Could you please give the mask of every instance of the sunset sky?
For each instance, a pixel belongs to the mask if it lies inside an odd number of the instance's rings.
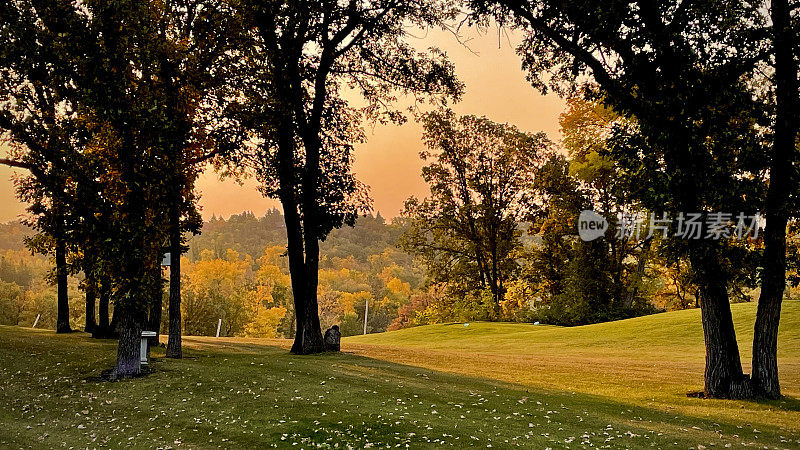
[[[564,101],[553,95],[542,96],[528,84],[520,67],[520,59],[513,51],[518,39],[498,34],[496,28],[484,33],[471,29],[462,31],[462,40],[467,41],[468,50],[449,33],[434,30],[413,40],[421,48],[434,46],[445,50],[456,67],[458,76],[466,85],[466,92],[461,102],[452,107],[458,114],[483,115],[497,122],[507,122],[525,131],[535,132],[544,131],[554,140],[558,140],[558,115],[564,110]],[[411,195],[424,196],[428,191],[420,175],[420,170],[423,164],[418,155],[423,148],[421,141],[421,128],[417,123],[409,122],[401,126],[378,126],[368,129],[369,141],[356,149],[354,170],[361,181],[369,185],[374,202],[374,209],[386,217],[395,217],[400,211],[405,199]],[[251,179],[241,186],[231,181],[222,181],[209,169],[198,182],[203,217],[207,219],[214,215],[226,217],[248,210],[260,216],[268,208],[279,206],[276,201],[263,198]],[[18,219],[26,207],[15,198],[11,177],[14,170],[0,165],[0,222]]]

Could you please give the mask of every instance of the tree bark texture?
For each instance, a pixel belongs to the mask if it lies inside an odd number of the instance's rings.
[[[770,178],[766,206],[766,226],[764,235],[763,274],[754,333],[752,367],[752,382],[756,395],[776,399],[781,397],[777,359],[777,339],[782,302],[786,280],[786,229],[789,214],[788,205],[791,188],[791,169],[796,152],[798,87],[797,80],[797,65],[793,56],[794,38],[791,22],[789,1],[785,0],[772,0],[771,11],[773,26],[773,43],[775,59],[776,117],[772,159],[770,166]]]
[[[68,293],[68,274],[66,258],[66,246],[62,236],[57,236],[55,253],[57,288],[57,316],[56,333],[66,333],[71,332]]]
[[[93,331],[93,338],[106,338],[110,336],[111,332],[111,327],[109,321],[110,287],[108,279],[104,279],[100,282],[99,291],[98,320],[98,324]]]
[[[171,206],[170,215],[170,268],[169,291],[169,334],[166,352],[166,357],[178,359],[182,358],[182,329],[181,306],[181,267],[180,263],[182,250],[182,239],[180,229],[180,212],[177,204]]]
[[[112,375],[114,379],[128,378],[141,374],[140,347],[141,333],[143,329],[144,316],[131,309],[124,311],[121,315],[117,359],[116,365]]]
[[[86,298],[85,324],[84,331],[91,334],[97,326],[95,308],[96,310],[97,288],[97,283],[92,274],[87,274],[85,282],[85,300]]]
[[[700,303],[706,353],[704,379],[704,392],[707,397],[720,398],[748,398],[752,396],[748,377],[742,373],[740,357],[728,296],[726,278],[718,275],[724,271],[719,264],[714,249],[699,242],[690,249],[690,257],[693,268],[698,277],[698,285],[700,289]]]

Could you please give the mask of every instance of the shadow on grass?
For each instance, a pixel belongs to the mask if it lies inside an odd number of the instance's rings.
[[[185,376],[199,371],[220,370],[220,358],[230,358],[230,367],[246,371],[255,362],[263,362],[264,370],[314,380],[314,385],[332,374],[342,377],[355,387],[352,391],[362,395],[369,390],[378,391],[387,398],[395,398],[398,387],[406,392],[399,395],[419,394],[421,398],[436,404],[477,391],[494,403],[484,406],[480,401],[474,409],[485,408],[488,420],[503,416],[510,420],[519,413],[555,410],[572,412],[564,415],[564,422],[544,425],[542,431],[562,425],[574,426],[574,419],[566,420],[571,413],[580,414],[580,422],[587,419],[586,429],[600,430],[613,422],[615,429],[625,427],[639,434],[646,434],[658,423],[658,429],[677,437],[692,433],[698,439],[710,439],[718,434],[728,436],[741,435],[741,442],[755,442],[764,443],[763,438],[777,445],[785,434],[797,434],[785,429],[759,423],[759,432],[749,426],[743,429],[746,419],[728,418],[705,418],[652,407],[648,405],[635,405],[600,395],[543,389],[489,378],[448,373],[361,355],[329,353],[294,357],[288,350],[273,343],[241,343],[229,342],[224,346],[201,345],[191,349],[192,359],[205,361],[206,367],[195,364],[180,365],[175,361],[168,367],[156,368],[156,372],[174,372]],[[777,410],[800,411],[800,399],[788,397],[781,400],[754,402]],[[20,359],[28,358],[31,348],[54,341],[38,338],[18,341],[15,349]],[[55,360],[64,360],[65,347],[58,345],[51,348]],[[75,344],[90,345],[97,342],[87,336],[71,338]],[[503,412],[494,413],[495,407],[503,407]],[[540,399],[545,405],[531,405]],[[239,376],[249,383],[251,378]],[[163,363],[159,356],[154,362]],[[8,345],[0,342],[0,348]]]
[[[800,412],[800,399],[792,397],[785,396],[778,400],[761,398],[747,399],[737,399],[736,401],[764,406],[768,406],[786,411]],[[707,400],[711,401],[720,399],[706,397],[704,391],[691,391],[686,394],[687,397],[702,400]]]
[[[767,400],[763,399],[759,400],[755,400],[752,402],[761,405],[770,406],[774,408],[783,410],[787,411],[800,412],[800,399],[786,396],[782,398],[777,400]]]
[[[641,427],[640,431],[644,432],[653,426],[644,424],[654,422],[663,424],[667,429],[684,430],[692,429],[701,430],[711,430],[722,435],[747,437],[752,443],[765,432],[772,435],[770,439],[777,443],[786,435],[798,437],[794,431],[762,423],[758,427],[759,431],[748,431],[753,428],[748,421],[720,417],[710,418],[657,408],[647,405],[636,405],[600,395],[582,392],[574,392],[534,387],[495,379],[436,371],[432,369],[343,352],[339,359],[352,365],[381,372],[385,378],[393,378],[408,385],[423,383],[435,390],[442,384],[455,389],[483,388],[488,387],[506,391],[512,396],[539,396],[540,400],[568,406],[576,410],[593,411],[595,419],[618,422],[628,420],[619,415],[619,411],[626,411],[628,416],[636,419],[626,423],[631,427]],[[787,411],[800,411],[800,399],[787,397],[780,400],[771,400],[751,401],[757,404]],[[352,370],[351,375],[358,376],[358,372]]]

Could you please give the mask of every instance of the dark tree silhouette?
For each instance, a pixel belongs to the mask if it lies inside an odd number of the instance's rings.
[[[743,204],[741,198],[758,199],[747,180],[759,180],[759,164],[752,154],[761,152],[754,123],[762,110],[752,98],[748,83],[756,64],[768,54],[763,45],[763,19],[757,5],[736,1],[662,2],[573,2],[507,0],[490,2],[471,2],[482,18],[493,17],[530,31],[519,50],[533,86],[544,90],[552,88],[565,95],[584,82],[589,96],[602,99],[606,104],[622,114],[635,117],[646,146],[639,155],[656,157],[656,166],[665,176],[668,195],[660,202],[644,206],[671,211],[725,210],[737,207],[751,214],[758,206],[752,201]],[[750,383],[742,371],[728,298],[729,274],[725,273],[726,246],[715,240],[690,240],[685,246],[700,292],[706,351],[705,394],[714,397],[747,397],[753,394]]]
[[[186,250],[183,233],[198,233],[202,224],[196,205],[197,198],[194,192],[194,184],[200,172],[202,164],[211,159],[224,157],[230,148],[224,125],[217,122],[225,103],[224,97],[232,46],[241,30],[240,20],[229,2],[221,0],[204,0],[195,2],[166,2],[156,8],[160,42],[156,46],[154,69],[157,74],[157,81],[154,86],[161,94],[160,123],[161,141],[166,153],[166,164],[169,190],[164,209],[168,222],[167,249],[171,256],[169,280],[169,336],[167,346],[167,358],[182,358],[180,305],[181,301],[181,256]],[[160,321],[160,308],[153,308],[156,316],[150,319],[150,329],[157,332]]]
[[[798,37],[796,25],[792,24],[792,11],[788,0],[772,0],[770,4],[771,28],[771,41],[773,52],[775,112],[772,151],[769,173],[769,187],[765,204],[766,226],[764,234],[763,274],[753,341],[752,380],[756,393],[769,398],[779,398],[781,393],[778,375],[777,352],[777,339],[781,308],[786,282],[786,232],[789,216],[798,212],[790,207],[790,199],[797,191],[797,175],[792,173],[792,166],[798,162],[797,145],[800,92],[798,88]]]
[[[59,52],[69,39],[59,33],[69,26],[72,16],[64,13],[69,7],[53,2],[41,6],[40,22],[25,8],[33,5],[4,3],[0,8],[3,25],[0,36],[4,44],[0,50],[0,97],[3,105],[0,109],[0,130],[11,139],[12,157],[0,162],[28,170],[30,174],[17,184],[18,196],[30,204],[28,211],[32,214],[28,223],[45,236],[28,242],[34,250],[54,254],[58,304],[57,332],[71,332],[67,289],[67,253],[71,251],[68,223],[69,219],[69,179],[76,155],[73,149],[85,140],[79,133],[80,128],[76,123],[77,115],[66,98],[75,92],[69,75],[68,60]]]
[[[441,52],[419,53],[405,41],[407,25],[437,26],[456,12],[444,2],[430,1],[389,0],[339,2],[328,1],[253,2],[242,16],[251,17],[251,41],[240,49],[243,59],[240,93],[247,100],[230,114],[250,133],[249,156],[265,195],[279,199],[283,207],[297,326],[292,352],[305,354],[324,351],[317,301],[319,244],[333,228],[353,223],[359,212],[368,208],[367,192],[350,171],[352,146],[365,138],[359,126],[361,119],[402,121],[402,114],[390,107],[396,93],[411,94],[418,100],[459,96],[462,87],[455,80],[452,67]],[[364,109],[351,107],[342,95],[348,86],[361,94],[367,105]]]

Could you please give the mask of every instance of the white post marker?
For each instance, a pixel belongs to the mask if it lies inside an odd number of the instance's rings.
[[[369,304],[368,300],[366,300],[365,307],[365,308],[364,329],[363,334],[367,334],[367,326],[368,308]]]
[[[216,333],[216,337],[219,338],[220,334],[222,319],[220,318],[218,322],[218,325]]]
[[[141,335],[140,348],[140,361],[141,365],[148,365],[148,352],[149,348],[148,343],[149,338],[155,337],[159,334],[153,331],[142,331]]]
[[[32,326],[32,328],[34,328],[36,327],[41,316],[41,314],[37,314],[37,317],[36,317],[34,322]]]

